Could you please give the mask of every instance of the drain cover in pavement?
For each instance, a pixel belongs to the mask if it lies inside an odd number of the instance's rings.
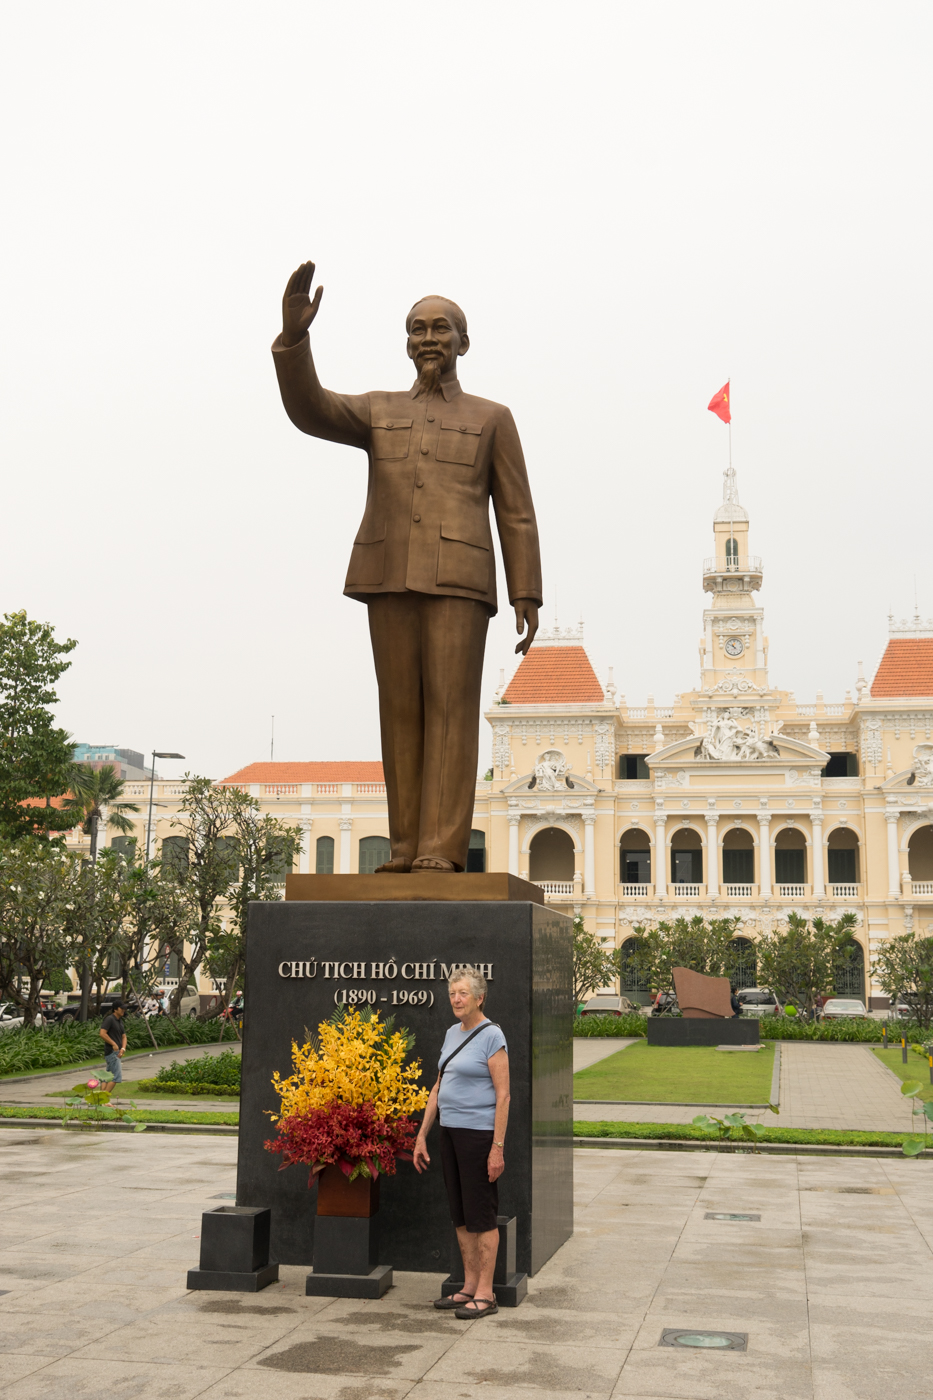
[[[743,1351],[747,1350],[747,1334],[693,1329],[664,1328],[659,1345],[666,1347],[675,1347]]]
[[[236,1200],[236,1195],[235,1191],[230,1193],[219,1193],[211,1196],[210,1199]]]
[[[706,1212],[704,1218],[708,1220],[735,1221],[745,1221],[760,1222],[761,1218],[761,1214],[741,1213]]]

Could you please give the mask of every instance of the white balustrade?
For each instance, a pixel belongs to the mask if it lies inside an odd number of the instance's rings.
[[[839,899],[856,899],[860,898],[860,885],[857,883],[845,883],[843,884],[831,884],[830,889],[831,897]],[[930,889],[933,890],[933,884]]]
[[[647,899],[651,897],[653,887],[648,884],[623,884],[620,886],[621,892],[621,897],[628,899]]]
[[[643,719],[647,717],[647,707],[628,707],[627,715],[631,719]]]
[[[546,895],[555,896],[572,896],[574,892],[574,881],[536,881],[534,882]]]
[[[299,790],[298,784],[264,784],[264,793],[267,795],[297,795]]]
[[[386,787],[385,783],[356,783],[356,789],[357,795],[386,795]]]
[[[316,786],[318,795],[323,795],[340,794],[342,784],[336,783],[317,783]]]
[[[933,895],[933,881],[918,881],[914,880],[912,883],[912,894],[915,896],[928,896]]]
[[[792,899],[803,899],[808,897],[809,886],[805,884],[777,884],[776,889],[779,898]]]
[[[675,882],[670,885],[669,890],[672,899],[696,899],[701,898],[704,888],[702,884],[685,883]]]
[[[739,899],[753,898],[755,893],[755,888],[754,884],[725,884],[724,889],[725,893],[728,898],[741,898]]]

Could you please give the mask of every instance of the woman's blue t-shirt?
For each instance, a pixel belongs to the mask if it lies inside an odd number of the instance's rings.
[[[441,1125],[447,1127],[493,1130],[495,1121],[496,1094],[487,1061],[500,1049],[508,1047],[502,1029],[488,1021],[484,1027],[452,1061],[444,1072],[438,1098]],[[438,1063],[439,1068],[470,1032],[464,1032],[458,1022],[447,1031]]]

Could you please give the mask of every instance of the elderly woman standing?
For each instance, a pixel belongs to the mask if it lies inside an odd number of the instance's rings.
[[[507,1046],[502,1030],[485,1016],[483,1008],[487,992],[486,979],[471,966],[453,972],[448,983],[451,1007],[458,1024],[448,1029],[439,1060],[439,1075],[427,1104],[414,1151],[414,1166],[420,1174],[430,1162],[425,1139],[439,1111],[440,1115],[440,1153],[452,1220],[456,1229],[464,1267],[464,1289],[451,1297],[435,1300],[434,1308],[454,1310],[457,1318],[474,1319],[498,1312],[493,1290],[493,1278],[498,1249],[498,1180],[504,1169],[504,1146],[509,1107],[509,1071]]]

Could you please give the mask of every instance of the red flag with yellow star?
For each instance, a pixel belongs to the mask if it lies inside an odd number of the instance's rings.
[[[730,380],[715,394],[708,405],[708,410],[714,413],[725,423],[731,423],[730,394]]]

